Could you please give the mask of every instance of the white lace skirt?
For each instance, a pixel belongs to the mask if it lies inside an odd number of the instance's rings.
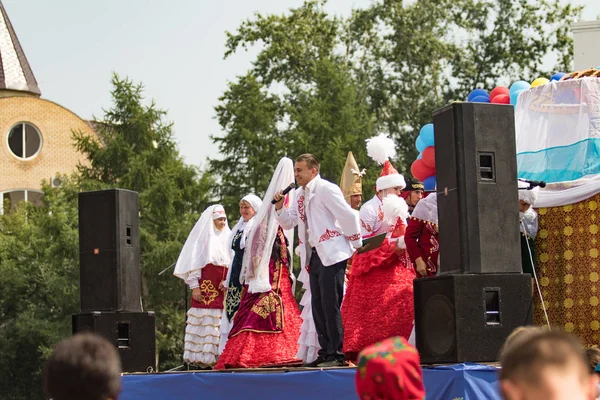
[[[303,307],[301,315],[302,321],[300,332],[301,332],[298,342],[299,346],[297,357],[303,360],[305,363],[309,363],[313,361],[317,358],[320,347],[312,313],[309,275],[304,267],[299,275],[298,280],[303,284],[303,288],[305,291],[301,299],[300,304]]]
[[[222,309],[215,309],[190,308],[187,313],[187,322],[185,334],[184,349],[184,361],[193,364],[204,363],[202,364],[213,365],[217,362]]]

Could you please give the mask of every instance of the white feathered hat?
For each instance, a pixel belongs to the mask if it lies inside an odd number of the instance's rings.
[[[393,166],[389,160],[389,158],[394,157],[396,153],[394,141],[384,134],[381,134],[377,136],[366,140],[367,144],[367,153],[371,158],[380,164],[383,164],[382,172],[376,182],[376,190],[379,191],[399,186],[403,189],[407,186],[404,178]]]

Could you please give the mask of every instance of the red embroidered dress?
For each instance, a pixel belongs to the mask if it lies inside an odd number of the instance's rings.
[[[244,285],[241,301],[232,326],[227,344],[214,369],[237,368],[254,368],[264,366],[284,365],[301,361],[296,358],[301,323],[300,312],[291,290],[292,283],[289,275],[287,247],[283,231],[279,227],[269,266],[269,277],[271,284],[271,291],[263,293],[249,293]]]
[[[386,238],[381,248],[353,256],[352,269],[342,307],[342,320],[344,328],[344,341],[343,350],[348,360],[354,361],[361,350],[370,345],[393,336],[409,337],[413,326],[414,317],[413,294],[413,281],[415,274],[406,251],[398,248],[396,240],[403,237],[406,225],[402,217],[398,219],[392,235],[392,240]]]
[[[408,253],[413,264],[417,258],[421,257],[425,261],[427,272],[427,276],[436,276],[438,268],[439,247],[438,234],[438,225],[431,222],[422,220],[411,216],[409,221],[405,236],[405,241]]]

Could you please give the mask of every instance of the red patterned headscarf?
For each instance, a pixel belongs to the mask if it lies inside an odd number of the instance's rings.
[[[420,364],[420,358],[417,350],[401,337],[394,337],[368,347],[359,354],[357,373],[355,378],[357,393],[361,400],[425,400],[425,391]]]

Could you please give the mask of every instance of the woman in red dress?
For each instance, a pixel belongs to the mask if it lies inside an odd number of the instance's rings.
[[[432,193],[418,203],[409,221],[405,237],[406,246],[409,256],[417,272],[421,277],[436,276],[439,266],[438,212],[437,207],[437,193]]]
[[[291,256],[287,248],[292,241],[288,238],[294,232],[284,232],[275,219],[275,210],[270,201],[263,201],[256,217],[256,223],[249,234],[239,281],[244,283],[241,301],[233,320],[233,325],[223,352],[220,356],[215,369],[236,368],[253,368],[301,363],[297,356],[301,324],[300,311],[292,293],[293,277],[291,266]],[[280,161],[265,197],[270,199],[293,181],[293,164],[290,159],[284,158]],[[289,206],[289,198],[285,201]]]
[[[383,199],[384,217],[392,229],[382,246],[374,250],[360,254],[356,254],[352,263],[352,270],[342,308],[342,320],[344,327],[344,341],[343,350],[348,361],[355,361],[359,352],[368,346],[393,336],[409,337],[414,323],[413,294],[413,282],[415,275],[411,262],[405,250],[404,237],[408,207],[404,200],[395,193],[389,194]]]

